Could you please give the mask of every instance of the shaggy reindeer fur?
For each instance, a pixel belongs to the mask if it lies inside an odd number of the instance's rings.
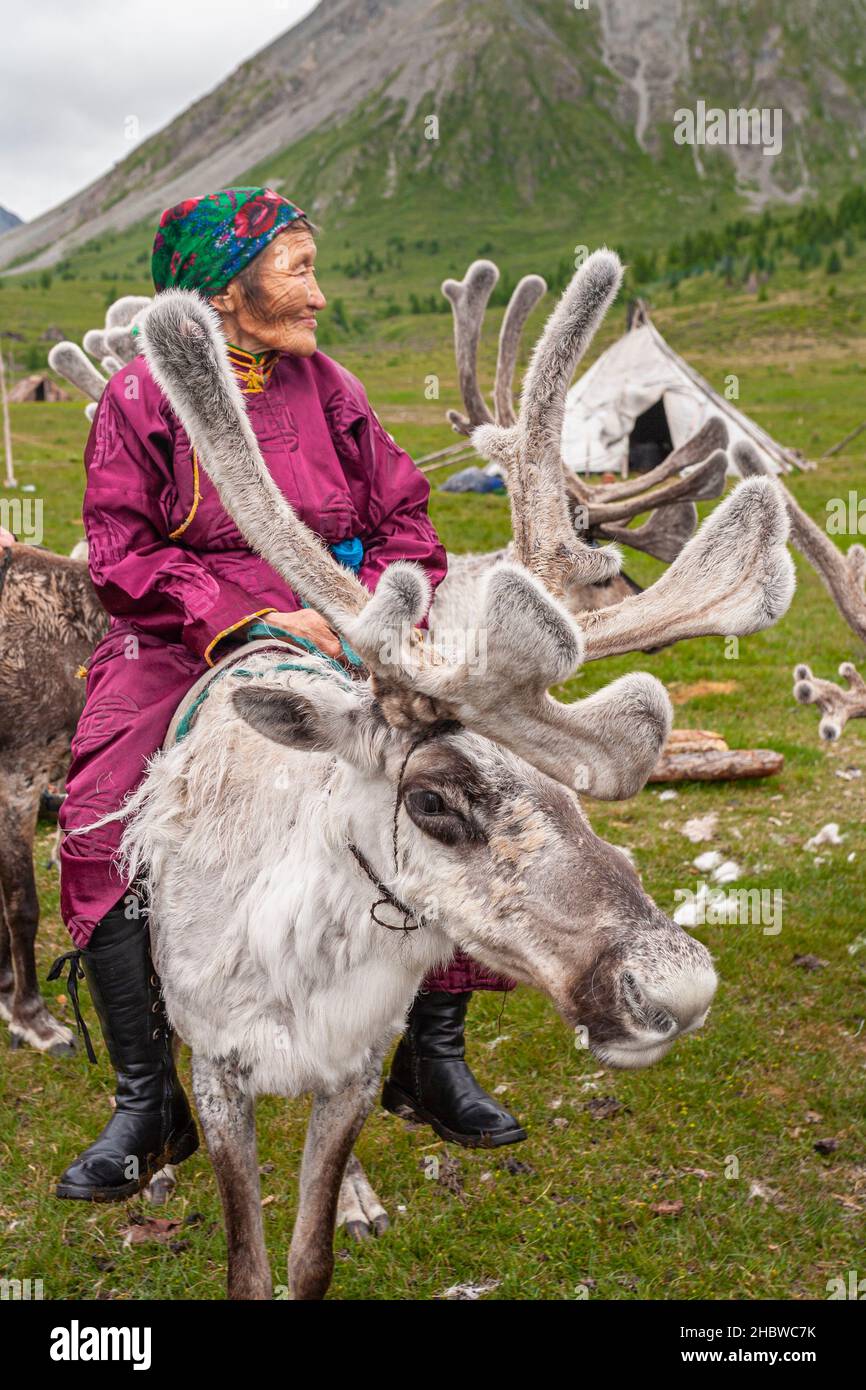
[[[23,1042],[58,1056],[73,1051],[72,1033],[50,1016],[41,999],[36,974],[34,947],[39,911],[33,866],[33,846],[41,792],[52,782],[63,782],[70,743],[84,700],[84,683],[76,674],[107,626],[107,619],[92,590],[85,563],[22,545],[9,547],[10,561],[0,596],[0,886],[0,1017],[8,1021],[14,1047]]]
[[[160,295],[143,328],[147,358],[242,533],[294,589],[329,618],[367,662],[373,678],[354,682],[319,660],[293,664],[259,651],[215,684],[186,740],[159,756],[129,807],[123,853],[148,886],[156,958],[173,1024],[192,1043],[196,1098],[220,1185],[229,1243],[229,1291],[233,1297],[268,1298],[271,1286],[257,1185],[253,1101],[259,1090],[315,1091],[289,1268],[294,1297],[322,1297],[331,1276],[333,1217],[346,1160],[371,1103],[378,1066],[426,970],[458,945],[491,967],[544,990],[599,1057],[614,1066],[646,1065],[703,1021],[716,983],[709,955],[647,898],[625,856],[593,835],[572,788],[578,759],[593,791],[615,796],[640,785],[668,731],[671,708],[662,687],[648,676],[631,675],[569,708],[549,699],[546,687],[568,677],[583,657],[658,633],[660,607],[672,607],[677,635],[685,635],[684,604],[697,608],[693,631],[752,631],[774,619],[791,593],[783,511],[771,487],[745,483],[679,557],[679,576],[659,598],[653,590],[617,606],[610,626],[578,625],[552,594],[618,571],[617,552],[591,552],[569,529],[558,444],[562,402],[574,365],[619,281],[617,258],[600,252],[575,279],[534,355],[518,422],[487,441],[510,456],[517,559],[495,565],[486,577],[478,623],[487,636],[487,665],[452,658],[412,630],[430,600],[424,577],[411,565],[392,565],[371,598],[306,531],[270,479],[249,426],[212,310],[185,291]],[[392,931],[371,912],[385,884],[400,905]]]

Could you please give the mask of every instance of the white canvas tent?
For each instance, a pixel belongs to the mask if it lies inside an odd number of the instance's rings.
[[[711,415],[722,415],[729,429],[731,446],[746,437],[755,445],[773,472],[778,473],[805,466],[802,459],[788,451],[716,391],[667,344],[650,319],[644,305],[638,301],[627,333],[606,351],[572,387],[567,396],[563,430],[563,455],[568,466],[578,473],[611,472],[627,476],[630,450],[636,443],[657,441],[665,453],[666,443],[676,449],[700,429]]]

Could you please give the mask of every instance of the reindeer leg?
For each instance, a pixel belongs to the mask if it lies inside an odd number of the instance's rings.
[[[236,1071],[232,1063],[205,1058],[193,1053],[193,1091],[221,1195],[228,1245],[228,1298],[235,1300],[270,1300],[273,1295],[272,1278],[265,1245],[258,1166],[254,1098],[241,1089]]]
[[[7,1021],[11,1018],[11,1012],[14,993],[14,976],[11,951],[11,939],[8,918],[2,886],[2,875],[0,875],[0,1019]]]
[[[380,1057],[362,1078],[334,1095],[315,1097],[308,1127],[301,1170],[299,1206],[289,1256],[289,1281],[293,1300],[312,1300],[324,1298],[332,1278],[334,1261],[333,1244],[336,1214],[344,1176],[354,1143],[374,1103],[381,1070]]]
[[[53,1018],[42,999],[36,972],[35,942],[39,919],[39,907],[33,867],[33,851],[39,796],[33,789],[39,778],[4,777],[0,811],[0,917],[4,918],[0,932],[0,1016],[9,1023],[13,1049],[27,1043],[37,1049],[58,1057],[71,1056],[76,1049],[72,1031]]]

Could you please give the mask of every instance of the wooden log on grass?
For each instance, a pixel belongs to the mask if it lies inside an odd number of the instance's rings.
[[[712,731],[700,730],[673,730],[648,781],[652,783],[667,783],[689,781],[720,781],[761,778],[777,774],[785,764],[783,755],[768,749],[730,749],[722,735]]]
[[[762,778],[778,774],[784,765],[784,756],[772,750],[764,749],[732,750],[728,749],[686,753],[662,753],[648,781],[652,783],[669,783],[689,781],[721,781]]]

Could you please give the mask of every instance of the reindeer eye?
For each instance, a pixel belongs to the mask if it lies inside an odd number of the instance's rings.
[[[447,809],[441,796],[434,792],[424,790],[411,793],[409,798],[413,810],[422,815],[442,815]]]
[[[409,816],[424,834],[446,845],[467,844],[483,840],[483,834],[473,820],[460,813],[437,792],[422,786],[406,788],[404,799],[404,806]]]

